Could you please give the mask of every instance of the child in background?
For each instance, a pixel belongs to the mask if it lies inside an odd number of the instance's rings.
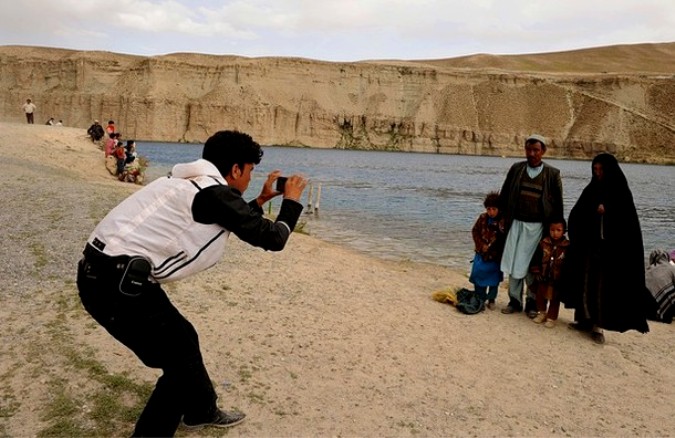
[[[479,216],[472,229],[472,235],[475,246],[475,254],[469,281],[474,284],[476,293],[482,302],[487,302],[487,309],[495,310],[495,301],[497,297],[499,284],[503,279],[503,274],[500,269],[500,261],[505,238],[504,227],[498,208],[499,194],[491,191],[486,197],[483,204],[487,211]]]
[[[115,123],[113,120],[109,120],[105,130],[109,137],[112,137],[112,133],[113,134],[117,132],[116,130]]]
[[[134,140],[127,140],[126,147],[125,145],[126,155],[126,164],[133,163],[137,157],[136,146],[136,145]]]
[[[530,271],[534,276],[536,283],[535,288],[536,292],[537,314],[532,321],[538,324],[544,323],[547,328],[554,327],[559,314],[560,302],[560,286],[561,272],[566,250],[569,242],[565,235],[566,229],[566,221],[561,217],[550,222],[548,228],[548,235],[541,240],[532,260]]]
[[[114,155],[114,151],[119,140],[118,141],[120,134],[118,133],[114,133],[110,135],[110,137],[106,140],[105,147],[105,157],[109,156]]]
[[[121,175],[123,173],[126,162],[126,150],[122,142],[118,141],[115,149],[114,154],[117,160],[117,176]]]

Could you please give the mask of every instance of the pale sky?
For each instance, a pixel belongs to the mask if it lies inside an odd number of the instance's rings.
[[[82,50],[97,50],[149,56],[180,52],[256,57],[263,56],[293,56],[330,61],[353,61],[373,59],[440,59],[480,53],[500,54],[541,53],[610,45],[652,42],[675,42],[675,0],[354,0],[328,1],[316,0],[0,0],[0,45],[25,45],[55,47]]]

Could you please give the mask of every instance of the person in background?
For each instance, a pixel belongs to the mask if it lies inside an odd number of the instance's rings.
[[[53,126],[55,124],[54,119],[52,116],[51,118],[49,118],[45,124],[51,126]]]
[[[26,118],[28,124],[34,124],[34,113],[36,109],[36,105],[34,104],[30,98],[29,97],[23,105],[22,108],[25,114]]]
[[[646,269],[645,276],[646,287],[653,298],[651,309],[648,315],[649,319],[667,323],[671,323],[675,312],[675,266],[672,262],[671,255],[666,251],[662,249],[656,249],[651,252],[649,258],[649,264]]]
[[[495,310],[495,302],[497,297],[499,284],[503,279],[503,275],[500,269],[500,261],[504,240],[503,222],[499,214],[499,193],[493,192],[487,195],[483,204],[486,211],[479,216],[472,229],[472,234],[475,252],[469,281],[474,284],[475,291],[481,301],[486,304],[488,309]]]
[[[64,121],[60,120],[54,125],[57,126],[63,126],[63,122]]]
[[[283,251],[302,212],[301,195],[308,181],[300,175],[288,176],[283,193],[272,188],[281,172],[276,170],[269,173],[257,198],[247,203],[241,196],[249,186],[255,166],[260,163],[263,153],[261,147],[247,134],[234,131],[220,131],[211,136],[203,147],[202,160],[174,165],[170,177],[159,178],[137,191],[108,213],[90,235],[78,266],[77,283],[81,300],[87,312],[115,338],[133,351],[146,366],[164,370],[135,426],[134,436],[159,437],[173,436],[181,422],[191,428],[206,426],[229,427],[244,421],[244,413],[222,411],[217,405],[217,395],[204,363],[196,330],[171,302],[163,287],[167,283],[188,277],[210,268],[226,254],[226,241],[231,233],[250,245],[272,251]],[[283,195],[280,211],[274,221],[264,217],[263,205],[278,195]],[[237,254],[231,250],[227,254],[230,263],[236,263]],[[252,271],[251,281],[260,281]]]
[[[123,143],[120,141],[118,141],[115,149],[114,150],[114,155],[116,159],[116,175],[119,176],[123,174],[127,156],[126,154],[126,150]]]
[[[500,192],[500,210],[504,217],[507,236],[500,267],[503,272],[509,275],[509,303],[501,312],[507,314],[523,311],[523,292],[532,257],[543,235],[544,224],[554,217],[563,217],[563,192],[561,176],[558,169],[543,162],[542,158],[547,148],[546,139],[538,134],[534,134],[526,138],[525,145],[526,161],[517,162],[511,166]],[[528,289],[527,305],[525,309],[533,319],[537,315],[534,293]]]
[[[88,128],[87,132],[93,142],[99,141],[105,134],[103,127],[100,124],[98,120],[94,120],[94,123]]]
[[[113,155],[118,142],[119,141],[120,133],[113,133],[106,141],[105,148],[104,153],[105,151],[105,157],[107,157]]]
[[[563,275],[564,286],[563,301],[566,307],[575,309],[575,321],[569,327],[590,333],[592,340],[599,344],[605,343],[604,330],[623,332],[631,330],[647,333],[649,328],[646,320],[650,298],[645,286],[644,248],[639,219],[628,183],[615,157],[607,153],[601,153],[592,160],[592,177],[569,214],[568,231],[570,243],[566,256]]]
[[[565,236],[566,228],[566,221],[562,218],[551,220],[548,226],[548,235],[542,239],[533,257],[530,271],[533,275],[536,294],[537,314],[532,321],[538,324],[544,323],[545,327],[550,328],[554,327],[559,316],[560,300],[561,274],[566,252],[569,242]]]
[[[135,141],[133,140],[127,140],[126,146],[125,147],[125,151],[126,155],[125,162],[127,164],[134,162],[137,157],[136,146]]]
[[[115,123],[113,120],[109,120],[105,130],[109,137],[112,137],[112,134],[117,133]]]

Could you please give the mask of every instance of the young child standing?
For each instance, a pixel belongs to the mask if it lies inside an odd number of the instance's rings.
[[[123,173],[126,162],[126,150],[122,142],[118,141],[115,149],[114,150],[114,154],[117,160],[117,174],[118,176]]]
[[[532,260],[530,271],[534,276],[536,281],[536,293],[537,315],[532,321],[539,324],[543,323],[548,328],[554,327],[559,314],[560,302],[560,286],[561,272],[566,250],[569,242],[565,235],[566,229],[565,219],[561,218],[549,222],[548,235],[541,240]]]
[[[499,194],[491,191],[486,197],[483,204],[487,210],[479,216],[472,229],[472,235],[475,246],[475,254],[469,281],[474,284],[476,293],[482,302],[487,302],[488,309],[494,310],[497,296],[499,283],[503,280],[503,274],[500,269],[500,262],[504,240],[504,225],[498,208]]]

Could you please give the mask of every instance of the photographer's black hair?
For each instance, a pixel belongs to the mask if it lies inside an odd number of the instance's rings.
[[[202,158],[207,160],[214,164],[223,176],[227,176],[231,171],[234,164],[238,164],[242,170],[245,163],[259,164],[263,155],[263,151],[258,143],[257,143],[247,134],[236,131],[225,130],[217,132],[213,135],[205,142],[202,154]]]

